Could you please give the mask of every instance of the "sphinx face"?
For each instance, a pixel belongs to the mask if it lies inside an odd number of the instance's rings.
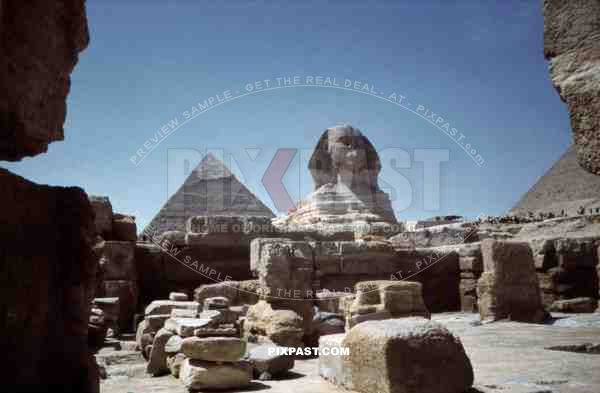
[[[340,172],[359,172],[367,169],[367,147],[360,131],[350,127],[334,128],[329,130],[329,151],[333,162],[333,166]]]

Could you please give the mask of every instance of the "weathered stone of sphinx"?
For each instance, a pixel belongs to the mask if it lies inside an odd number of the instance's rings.
[[[582,167],[595,174],[600,174],[600,39],[600,3],[594,0],[582,0],[574,2],[566,2],[562,0],[544,0],[544,55],[550,62],[550,72],[553,84],[569,108],[572,129],[579,163]]]
[[[297,210],[282,218],[274,219],[272,223],[285,233],[303,232],[328,238],[352,240],[356,237],[362,237],[367,235],[390,236],[398,232],[400,228],[394,215],[388,195],[379,188],[377,177],[381,169],[379,157],[370,141],[357,128],[347,125],[327,129],[321,137],[309,162],[309,169],[314,182],[314,191],[298,204]]]
[[[52,1],[34,0],[25,5],[21,2],[1,2],[0,7],[1,22],[0,29],[0,90],[2,94],[0,98],[0,159],[15,161],[27,156],[32,156],[45,152],[49,143],[63,139],[63,125],[66,115],[66,98],[70,89],[70,75],[78,59],[78,54],[87,47],[89,39],[84,0],[68,0]]]

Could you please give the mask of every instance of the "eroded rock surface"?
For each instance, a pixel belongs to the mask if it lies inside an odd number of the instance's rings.
[[[2,17],[0,28],[0,90],[2,94],[0,98],[0,159],[13,161],[45,152],[49,143],[63,139],[63,125],[66,115],[66,98],[70,89],[70,75],[78,60],[78,55],[88,44],[89,39],[84,0],[64,0],[54,1],[34,0],[26,3],[7,1],[0,3],[0,13]]]
[[[568,105],[578,160],[581,166],[593,173],[600,174],[600,95],[600,3],[594,0],[583,0],[567,2],[560,0],[544,0],[545,27],[544,32],[544,55],[550,62],[550,73],[553,83],[563,100]]]

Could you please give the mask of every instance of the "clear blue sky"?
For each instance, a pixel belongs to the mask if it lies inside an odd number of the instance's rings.
[[[91,40],[73,74],[65,142],[52,143],[47,154],[4,166],[36,182],[58,185],[79,185],[91,194],[109,195],[116,211],[138,214],[142,226],[155,214],[184,176],[181,170],[167,171],[177,165],[167,159],[177,149],[224,149],[235,156],[234,169],[257,195],[272,207],[272,201],[260,181],[277,148],[311,149],[324,129],[343,121],[363,129],[377,149],[402,148],[411,155],[411,167],[397,170],[411,183],[412,190],[400,189],[394,204],[397,209],[412,200],[410,207],[397,215],[403,220],[442,214],[503,214],[567,148],[571,140],[567,110],[550,84],[543,52],[542,1],[504,1],[486,0],[450,2],[378,1],[303,1],[299,2],[233,1],[228,2],[88,0],[87,7]],[[233,97],[245,93],[245,85],[269,78],[272,88],[277,78],[319,76],[367,83],[383,98],[395,93],[414,109],[421,104],[458,130],[486,161],[480,167],[452,138],[421,117],[387,101],[353,91],[320,87],[300,87],[270,90],[232,100],[199,115],[169,135],[136,167],[129,158],[172,119],[185,120],[182,112],[228,89]],[[414,160],[414,149],[449,149],[449,161],[442,164],[440,210],[423,212],[423,164]],[[311,181],[299,152],[283,179],[294,201],[310,190]],[[245,148],[263,148],[253,163]],[[180,150],[178,156],[197,161],[199,156]]]

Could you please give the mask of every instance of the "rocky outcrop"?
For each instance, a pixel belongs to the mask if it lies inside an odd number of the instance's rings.
[[[544,0],[545,27],[544,32],[544,55],[550,62],[550,73],[553,83],[563,100],[568,105],[578,160],[581,166],[593,173],[600,174],[600,90],[600,4],[594,0],[583,0],[572,2],[566,2],[562,0]]]
[[[2,94],[0,98],[0,159],[15,161],[27,156],[32,156],[45,152],[49,143],[63,139],[63,125],[66,115],[66,98],[70,89],[70,75],[78,60],[78,53],[87,47],[89,38],[84,4],[84,0],[64,0],[54,1],[34,0],[26,3],[5,1],[0,4],[0,13],[2,20],[0,27],[0,51],[2,55],[0,59],[0,90]]]
[[[0,183],[3,189],[0,206],[0,278],[3,282],[0,286],[0,325],[3,333],[0,339],[0,348],[3,354],[0,366],[3,371],[3,390],[17,392],[68,391],[91,392],[97,389],[97,369],[88,352],[88,328],[90,305],[93,295],[98,258],[93,254],[92,243],[94,236],[94,216],[86,195],[81,189],[74,187],[52,187],[35,184],[0,168]]]

